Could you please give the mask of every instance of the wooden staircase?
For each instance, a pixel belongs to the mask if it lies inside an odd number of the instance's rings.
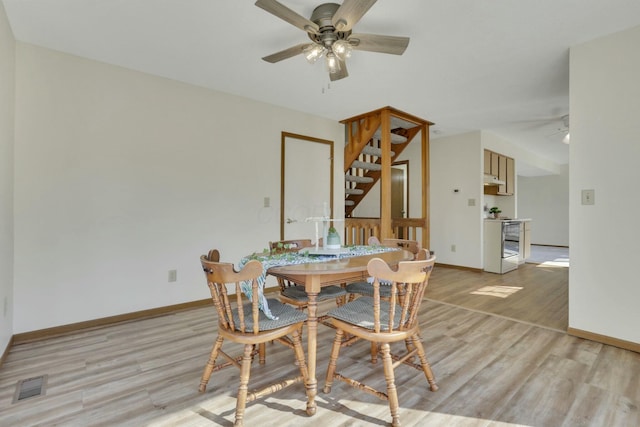
[[[344,155],[345,175],[345,218],[351,218],[355,209],[377,182],[381,183],[380,237],[382,238],[393,237],[390,206],[391,188],[391,165],[414,139],[418,135],[422,135],[422,159],[413,159],[422,161],[423,181],[423,194],[428,196],[428,147],[429,127],[432,123],[390,107],[386,107],[341,121],[345,125],[347,138]],[[423,217],[426,217],[427,197],[423,197]]]
[[[354,209],[361,201],[380,178],[382,169],[382,158],[383,154],[381,146],[381,132],[378,130],[369,141],[364,144],[358,157],[352,161],[345,171],[345,213],[346,217],[350,217]],[[390,154],[392,164],[404,149],[411,141],[417,132],[413,132],[413,135],[407,136],[409,133],[406,129],[400,128],[396,128],[391,131],[391,149]]]

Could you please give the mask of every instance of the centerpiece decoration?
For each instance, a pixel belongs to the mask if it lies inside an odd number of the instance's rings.
[[[328,249],[340,249],[341,247],[340,237],[336,229],[332,225],[328,230],[325,246]]]

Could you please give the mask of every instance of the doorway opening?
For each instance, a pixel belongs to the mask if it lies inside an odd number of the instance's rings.
[[[407,218],[409,211],[409,191],[408,187],[409,175],[409,160],[394,162],[391,168],[391,215],[392,219]],[[396,237],[401,239],[404,238],[402,229],[400,229]]]

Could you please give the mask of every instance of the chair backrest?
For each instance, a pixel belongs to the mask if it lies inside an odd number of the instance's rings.
[[[206,257],[207,260],[210,261],[219,262],[220,260],[220,255],[219,250],[215,249],[211,249]]]
[[[312,245],[311,239],[296,239],[292,240],[288,240],[274,241],[269,243],[270,252],[273,254],[275,253],[296,252],[302,248],[311,247]]]
[[[375,236],[370,236],[368,239],[368,245],[381,245],[381,243],[379,239]]]
[[[399,247],[404,249],[414,254],[414,258],[419,253],[421,248],[419,242],[415,240],[397,239],[388,238],[382,240],[382,245],[389,247]]]
[[[423,260],[431,258],[433,255],[430,250],[426,249],[422,250],[419,250],[417,254],[414,254],[414,260]]]
[[[258,296],[258,277],[263,273],[263,266],[258,260],[248,261],[240,272],[235,272],[233,264],[207,260],[209,255],[201,255],[201,263],[205,273],[213,302],[219,317],[219,327],[231,331],[252,332],[256,335],[259,331],[259,298],[252,298],[251,304],[247,306],[246,297],[242,291],[241,282],[251,282],[252,294]],[[235,310],[231,304],[235,299]]]
[[[416,326],[418,312],[427,286],[430,275],[435,263],[435,257],[427,257],[428,253],[424,249],[417,256],[424,259],[399,262],[397,270],[393,270],[386,262],[379,258],[375,258],[369,261],[367,268],[368,274],[373,277],[374,295],[374,332],[379,333],[410,329]],[[386,282],[385,286],[391,283],[391,295],[389,301],[380,302],[380,281]]]

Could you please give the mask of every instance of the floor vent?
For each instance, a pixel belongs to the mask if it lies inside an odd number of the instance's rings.
[[[45,390],[47,375],[40,376],[26,379],[18,381],[15,392],[13,402],[14,403],[30,398],[43,395],[45,394]]]

